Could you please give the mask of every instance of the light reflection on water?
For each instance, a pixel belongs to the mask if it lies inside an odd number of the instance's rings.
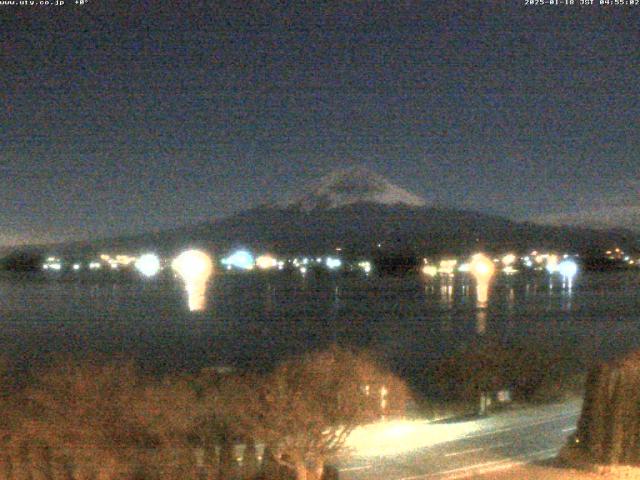
[[[185,290],[187,295],[187,302],[189,310],[193,312],[203,311],[206,307],[206,295],[208,286],[208,282],[213,272],[213,264],[209,255],[203,251],[195,250],[187,250],[174,259],[172,263],[172,268],[184,283]]]
[[[640,347],[640,275],[636,273],[616,274],[582,274],[576,278],[572,289],[564,288],[560,278],[550,287],[548,277],[496,276],[490,288],[486,307],[478,308],[473,281],[466,277],[425,279],[417,278],[344,277],[337,275],[289,275],[279,274],[220,275],[210,280],[205,311],[189,312],[185,307],[182,286],[174,280],[81,283],[0,276],[0,350],[23,363],[36,361],[48,353],[66,351],[115,353],[133,356],[153,369],[196,368],[213,364],[267,366],[285,356],[337,342],[375,349],[396,368],[413,371],[480,336],[508,341],[524,341],[566,351],[585,361]]]
[[[484,335],[487,330],[487,312],[485,308],[478,308],[476,314],[476,333],[479,335]]]

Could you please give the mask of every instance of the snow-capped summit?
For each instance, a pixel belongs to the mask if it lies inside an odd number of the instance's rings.
[[[296,206],[304,210],[309,210],[317,208],[334,208],[357,203],[374,203],[390,205],[396,205],[400,204],[415,207],[421,207],[426,205],[426,200],[390,182],[383,177],[363,167],[358,166],[335,170],[319,180],[309,192],[289,202],[289,206]]]

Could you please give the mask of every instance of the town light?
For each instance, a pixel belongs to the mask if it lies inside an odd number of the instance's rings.
[[[277,259],[270,255],[260,255],[256,260],[256,266],[262,270],[266,270],[277,267],[278,263]]]
[[[556,255],[549,255],[547,258],[546,269],[550,274],[554,273],[558,271],[558,256]]]
[[[372,269],[371,262],[367,261],[362,261],[358,263],[358,265],[366,274],[370,273]]]
[[[435,277],[437,275],[438,271],[437,267],[433,265],[424,265],[422,269],[422,273],[426,275],[431,277]]]
[[[203,310],[206,304],[205,297],[207,282],[213,271],[213,266],[210,256],[203,252],[198,250],[189,250],[182,253],[172,261],[172,269],[183,279],[188,297],[188,304],[191,311]]]
[[[457,260],[453,259],[455,260],[442,260],[439,265],[439,273],[451,275],[453,275],[455,267],[457,264]]]
[[[574,261],[570,260],[565,260],[558,265],[558,270],[563,277],[565,279],[570,281],[576,274],[578,269],[577,265]]]
[[[515,261],[516,260],[516,256],[513,254],[507,254],[502,258],[502,262],[505,267],[511,266]]]
[[[160,260],[157,255],[152,253],[148,253],[140,256],[135,262],[135,267],[140,273],[146,277],[153,277],[159,272],[160,268]]]
[[[222,264],[226,265],[228,267],[234,267],[245,270],[249,270],[253,269],[255,263],[253,255],[249,252],[245,250],[238,250],[222,260]]]
[[[332,257],[327,257],[325,261],[326,265],[329,269],[336,269],[341,267],[342,266],[342,262],[340,259]]]
[[[494,274],[495,270],[494,262],[483,254],[480,253],[473,256],[470,263],[470,272],[476,278],[477,302],[479,306],[485,306],[488,300],[488,292],[490,280]]]
[[[126,266],[127,266],[135,262],[135,257],[127,255],[116,255],[116,257],[115,262],[121,265]]]

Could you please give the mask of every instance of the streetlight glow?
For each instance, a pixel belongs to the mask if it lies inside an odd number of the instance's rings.
[[[439,265],[439,273],[451,275],[453,275],[455,267],[457,264],[457,260],[453,259],[454,260],[442,260]]]
[[[358,263],[358,265],[366,274],[370,273],[372,269],[371,262],[367,261],[362,261]]]
[[[422,273],[426,275],[431,277],[435,277],[436,276],[438,272],[438,268],[434,265],[424,265],[422,269]]]
[[[511,266],[515,261],[516,260],[516,256],[513,254],[507,254],[502,258],[502,262],[505,267]]]
[[[207,283],[209,278],[213,272],[213,265],[209,255],[199,250],[189,250],[182,253],[172,261],[172,268],[183,280],[188,297],[188,304],[191,311],[203,310],[206,304],[205,297]]]
[[[556,255],[549,255],[547,258],[546,269],[550,274],[554,273],[558,271],[558,256]]]
[[[325,262],[327,267],[332,270],[340,268],[342,266],[342,262],[340,259],[332,257],[327,257]]]
[[[565,260],[558,265],[558,270],[563,277],[568,278],[573,278],[576,274],[578,269],[577,265],[574,261],[570,260]]]
[[[277,267],[278,263],[277,259],[270,255],[260,255],[256,260],[256,266],[262,270],[266,270]]]
[[[152,253],[142,255],[137,259],[135,263],[135,267],[140,273],[146,277],[153,277],[159,272],[160,268],[160,260],[158,256]]]
[[[571,291],[573,279],[576,274],[578,270],[578,265],[572,260],[568,259],[561,262],[557,267],[559,272],[563,276],[563,281]]]
[[[249,252],[245,250],[238,250],[227,257],[223,259],[221,263],[229,267],[235,267],[244,270],[252,270],[255,263],[253,255]]]
[[[494,262],[483,254],[480,253],[473,256],[470,265],[470,271],[476,280],[477,300],[478,306],[485,306],[488,300],[488,290],[490,281],[494,274],[495,270]]]

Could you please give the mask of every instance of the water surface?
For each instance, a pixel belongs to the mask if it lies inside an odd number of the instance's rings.
[[[108,355],[121,354],[135,358],[141,365],[154,371],[191,370],[213,365],[268,367],[284,357],[335,343],[368,347],[381,354],[395,370],[417,372],[433,361],[478,338],[496,338],[503,342],[520,342],[556,350],[575,359],[578,366],[640,347],[640,272],[619,273],[580,273],[571,290],[562,287],[560,278],[550,283],[549,276],[498,276],[491,289],[487,310],[477,309],[473,281],[461,276],[452,281],[435,279],[325,275],[318,277],[311,274],[304,278],[296,274],[244,274],[215,276],[207,293],[207,308],[201,312],[189,312],[181,285],[175,279],[122,281],[52,280],[42,276],[22,277],[0,276],[0,351],[20,365],[35,365],[53,353],[67,352],[83,355],[96,352]]]

